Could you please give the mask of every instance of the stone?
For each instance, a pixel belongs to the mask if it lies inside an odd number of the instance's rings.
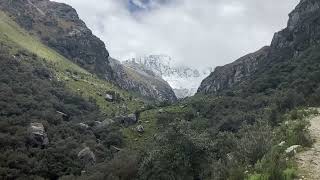
[[[78,156],[78,157],[85,167],[86,167],[90,166],[95,165],[96,161],[96,158],[94,154],[89,147],[86,147],[80,151],[77,156]]]
[[[118,117],[114,118],[114,121],[124,125],[127,126],[133,125],[137,123],[138,121],[137,116],[134,114],[130,114],[126,116],[116,116]]]
[[[300,147],[301,149],[301,146],[299,145],[294,145],[290,147],[285,150],[286,153],[289,154],[293,154],[291,153],[295,154]]]
[[[80,127],[86,129],[90,128],[89,127],[87,124],[83,123],[79,123]]]
[[[136,131],[140,133],[144,133],[145,131],[143,126],[142,125],[138,125],[136,128]]]
[[[45,129],[42,123],[31,123],[29,128],[28,130],[30,134],[29,136],[30,144],[33,146],[47,146],[49,144],[49,140],[45,131]]]
[[[284,146],[286,142],[284,141],[282,141],[282,142],[277,145],[279,146]]]
[[[105,97],[106,101],[111,102],[115,101],[114,100],[114,99],[113,95],[109,94],[106,94]]]
[[[130,114],[126,117],[128,118],[130,122],[134,123],[138,122],[136,121],[138,120],[136,115],[134,114]]]

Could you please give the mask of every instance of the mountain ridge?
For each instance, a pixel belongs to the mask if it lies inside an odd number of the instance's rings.
[[[90,72],[97,74],[100,78],[112,80],[113,73],[108,61],[109,53],[106,49],[105,45],[99,38],[92,34],[92,32],[80,18],[75,10],[69,5],[48,0],[18,0],[14,1],[0,1],[0,8],[11,16],[15,21],[18,24],[31,33],[35,34],[45,44],[54,49],[63,55]]]
[[[216,77],[207,80],[209,87],[206,92],[201,91],[194,96],[172,103],[148,103],[131,92],[118,87],[116,83],[106,82],[104,76],[99,78],[95,71],[89,72],[90,68],[85,69],[71,59],[67,58],[40,40],[37,33],[28,31],[17,24],[12,14],[0,11],[0,91],[0,174],[1,179],[89,179],[96,180],[105,179],[109,180],[190,179],[216,180],[227,179],[268,179],[291,180],[296,178],[296,168],[293,164],[292,154],[287,154],[287,150],[298,146],[307,147],[312,143],[307,130],[308,122],[303,121],[305,117],[319,113],[307,107],[320,105],[320,47],[319,43],[320,11],[316,0],[303,0],[296,8],[292,29],[287,28],[278,33],[270,47],[248,55],[236,62],[217,69],[231,69],[222,74],[221,89],[214,89],[219,86],[214,83]],[[133,83],[145,81],[144,77],[160,78],[156,73],[148,69],[141,70],[139,66],[126,67],[118,61],[114,64],[110,63],[110,68],[119,69],[120,76],[125,76],[122,80],[130,85],[130,78],[135,78]],[[34,10],[39,15],[46,12],[35,1],[11,0],[4,3],[27,3],[26,11]],[[182,77],[189,77],[188,73],[182,73]],[[25,10],[18,7],[17,12]]]
[[[151,100],[155,100],[161,102],[175,102],[177,99],[172,89],[168,83],[160,77],[156,75],[151,71],[146,69],[142,69],[134,65],[130,66],[127,64],[121,63],[120,61],[110,58],[111,66],[114,71],[114,75],[116,83],[122,88],[128,90],[139,93],[140,95]]]
[[[209,74],[210,70],[209,68],[201,70],[183,65],[176,64],[170,56],[166,55],[151,55],[147,56],[144,56],[127,60],[123,62],[124,66],[133,67],[137,69],[140,69],[144,71],[149,71],[153,72],[156,76],[160,77],[170,84],[178,98],[181,99],[195,95],[197,89],[200,84],[201,80]]]
[[[285,58],[289,58],[287,59],[298,57],[301,53],[309,47],[319,44],[319,26],[315,23],[311,23],[318,21],[318,15],[320,6],[320,2],[313,0],[302,0],[296,8],[290,13],[287,27],[280,31],[275,33],[270,46],[267,46],[255,52],[245,56],[239,59],[234,62],[224,66],[216,68],[214,72],[209,75],[201,84],[198,90],[198,93],[211,94],[218,94],[225,90],[231,89],[240,84],[244,84],[253,79],[249,78],[254,75],[258,71],[262,69],[276,59]],[[286,52],[286,54],[282,53],[280,51]],[[252,55],[257,57],[251,58]],[[241,66],[238,65],[240,61]]]

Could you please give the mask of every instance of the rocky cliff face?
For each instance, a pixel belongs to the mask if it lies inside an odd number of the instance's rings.
[[[208,77],[202,81],[202,82],[198,90],[198,92],[209,94],[207,93],[216,93],[223,90],[230,88],[236,84],[239,83],[254,72],[259,64],[261,63],[261,61],[265,59],[270,51],[270,47],[264,47],[258,51],[251,54],[249,54],[241,58],[230,64],[220,67],[216,67],[215,71]]]
[[[159,76],[157,76],[154,72],[150,70],[145,68],[146,69],[140,68],[139,64],[133,63],[121,63],[120,61],[110,58],[111,66],[114,71],[114,75],[116,83],[122,88],[128,90],[133,91],[145,97],[162,102],[163,101],[175,102],[177,99],[170,85]]]
[[[112,71],[108,60],[109,54],[105,47],[105,44],[98,38],[92,34],[91,30],[89,30],[83,21],[79,19],[77,12],[70,6],[65,4],[54,2],[47,0],[0,0],[0,9],[10,15],[18,24],[31,33],[38,37],[46,44],[50,47],[53,48],[66,57],[70,59],[91,72],[96,74],[101,78],[112,79]]]
[[[152,55],[136,58],[131,59],[124,62],[125,65],[130,65],[134,64],[137,68],[143,70],[152,71],[156,75],[160,77],[169,83],[169,84],[173,89],[177,98],[181,99],[186,97],[193,96],[196,92],[203,78],[207,76],[212,71],[208,68],[203,70],[199,70],[195,68],[191,68],[186,66],[176,65],[172,59],[172,58],[166,55]]]
[[[293,56],[299,56],[300,52],[313,45],[319,44],[320,40],[320,1],[316,0],[301,0],[300,4],[289,14],[289,19],[287,28],[275,34],[271,44],[271,47],[275,50],[287,49]]]
[[[216,94],[224,90],[229,89],[250,79],[253,74],[260,70],[261,71],[269,64],[276,60],[287,59],[299,56],[301,52],[312,46],[319,44],[320,40],[320,1],[316,0],[302,0],[299,4],[289,15],[288,27],[279,32],[275,33],[275,34],[270,47],[265,47],[256,52],[243,57],[232,63],[221,67],[217,67],[213,73],[202,82],[198,90],[198,93],[212,94]]]

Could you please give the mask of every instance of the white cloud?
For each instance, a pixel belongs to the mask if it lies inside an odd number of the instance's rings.
[[[287,14],[292,10],[299,0],[270,0],[266,1],[248,0],[174,0],[167,5],[160,6],[157,2],[155,9],[132,13],[129,11],[125,0],[56,0],[56,1],[68,3],[78,10],[80,16],[94,32],[99,37],[106,43],[107,48],[112,56],[118,59],[123,60],[133,56],[139,56],[153,54],[168,54],[181,63],[199,67],[223,65],[232,61],[247,53],[254,51],[265,45],[269,44],[275,32],[286,26],[286,22],[288,18]],[[139,0],[134,0],[136,4],[144,9],[148,8]]]

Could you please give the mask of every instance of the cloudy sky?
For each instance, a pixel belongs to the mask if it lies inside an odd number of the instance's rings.
[[[197,67],[213,67],[231,62],[239,57],[256,50],[270,43],[274,33],[285,27],[288,19],[288,13],[298,4],[299,0],[267,0],[263,1],[259,0],[88,0],[54,0],[72,5],[78,12],[80,16],[93,31],[96,35],[104,41],[112,57],[122,60],[132,57],[153,54],[165,54],[169,55],[179,63]]]

